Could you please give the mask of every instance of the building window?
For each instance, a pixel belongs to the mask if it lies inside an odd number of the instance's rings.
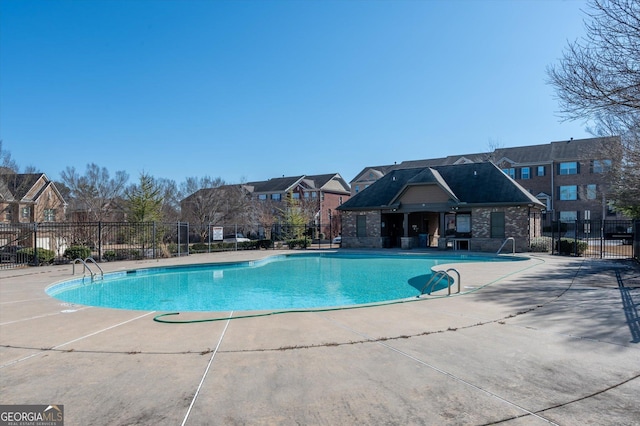
[[[29,219],[30,217],[31,211],[30,207],[22,207],[21,210],[21,217],[24,219]]]
[[[12,220],[12,216],[11,211],[8,207],[5,211],[5,220],[10,221]]]
[[[259,194],[258,197],[258,199],[263,201],[267,199],[267,195],[265,194]]]
[[[307,199],[310,197],[309,192],[304,192],[304,198]]]
[[[596,192],[597,187],[596,184],[590,184],[586,186],[586,198],[590,200],[595,200],[597,196],[597,190]]]
[[[575,185],[570,185],[568,186],[560,186],[559,193],[560,200],[577,200],[577,186]]]
[[[55,222],[55,209],[44,209],[44,214],[43,214],[45,223],[46,222]]]
[[[545,166],[537,166],[537,176],[545,176]]]
[[[559,174],[562,175],[569,175],[578,174],[578,163],[576,162],[563,162],[559,164]]]
[[[530,167],[524,167],[522,168],[521,169],[521,179],[530,179]]]
[[[356,227],[356,236],[359,237],[366,237],[366,216],[364,215],[359,215],[357,216]]]
[[[505,238],[505,216],[504,212],[491,212],[490,218],[491,234],[491,238]]]
[[[280,201],[281,199],[281,194],[271,194],[271,199],[275,201]]]
[[[569,222],[576,221],[577,219],[577,211],[560,211],[559,214],[559,220],[562,222]]]
[[[343,198],[341,195],[339,198],[339,205],[342,205],[343,203]]]
[[[612,166],[612,161],[607,159],[603,160],[593,160],[592,163],[592,172],[595,173],[605,173],[610,171]]]
[[[471,215],[469,214],[457,214],[456,217],[456,231],[460,233],[470,233],[471,231]]]
[[[294,192],[292,194],[292,199],[296,199],[294,200],[300,199],[300,193]]]
[[[502,171],[513,179],[515,179],[515,168],[504,168],[506,169],[502,169]]]
[[[312,192],[312,198],[317,198],[317,192]]]
[[[359,190],[359,185],[356,185],[354,191],[356,193],[358,193],[360,189]]]

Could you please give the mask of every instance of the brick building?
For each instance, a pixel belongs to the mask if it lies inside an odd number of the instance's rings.
[[[350,248],[435,247],[479,251],[496,251],[508,237],[513,237],[517,251],[525,251],[528,247],[531,236],[540,233],[540,222],[534,219],[534,213],[544,209],[545,205],[490,162],[425,167],[395,168],[366,188],[359,192],[341,206],[343,224],[342,246]]]
[[[579,219],[593,220],[621,218],[611,208],[608,192],[607,174],[621,159],[620,139],[616,137],[606,137],[553,142],[546,144],[496,149],[492,152],[449,156],[444,158],[406,161],[396,165],[369,167],[365,168],[351,181],[352,193],[358,192],[354,188],[363,188],[370,185],[376,180],[394,170],[410,168],[473,163],[491,161],[544,204],[546,213],[551,215],[550,219],[568,221]]]

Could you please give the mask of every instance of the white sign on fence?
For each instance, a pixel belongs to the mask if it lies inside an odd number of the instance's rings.
[[[223,231],[223,227],[213,227],[212,230],[212,236],[214,241],[219,241],[223,240],[224,233]]]

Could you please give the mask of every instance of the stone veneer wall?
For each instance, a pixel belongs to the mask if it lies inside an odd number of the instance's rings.
[[[496,252],[500,247],[506,238],[511,237],[515,239],[517,253],[528,251],[529,241],[529,216],[527,207],[492,207],[490,208],[477,208],[472,210],[472,238],[470,242],[470,251],[492,252]],[[501,211],[505,213],[505,238],[491,238],[491,228],[490,217],[492,212],[499,212]],[[509,242],[502,250],[503,253],[510,253],[513,244]]]
[[[348,248],[383,248],[383,240],[381,236],[381,215],[380,211],[344,211],[342,214],[342,242],[341,247]],[[357,215],[366,215],[366,237],[357,237]]]
[[[472,236],[469,247],[471,251],[486,252],[496,252],[507,237],[514,237],[517,252],[528,252],[529,238],[529,216],[527,207],[518,208],[514,207],[492,207],[490,208],[474,208],[471,213],[472,223]],[[342,211],[342,242],[341,247],[348,248],[384,248],[384,240],[381,236],[381,212],[377,211]],[[505,238],[491,238],[491,233],[490,213],[503,211],[505,215]],[[356,231],[357,215],[366,215],[366,237],[356,237]],[[511,252],[512,246],[510,242],[502,250],[503,254]]]

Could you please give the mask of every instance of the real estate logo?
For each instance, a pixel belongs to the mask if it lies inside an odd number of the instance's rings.
[[[0,426],[64,426],[64,405],[0,405]]]

